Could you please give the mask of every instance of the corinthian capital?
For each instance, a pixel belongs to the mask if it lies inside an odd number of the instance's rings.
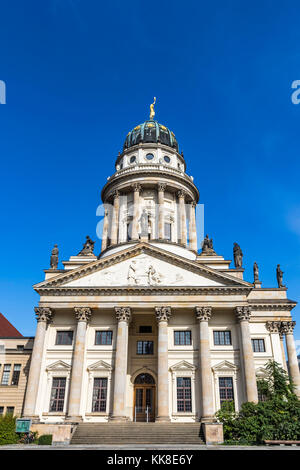
[[[179,190],[177,193],[178,198],[182,198],[184,199],[186,195],[186,192],[183,190]]]
[[[142,188],[140,183],[136,182],[137,183],[134,183],[131,185],[135,193],[136,192],[140,192]]]
[[[157,307],[155,308],[156,318],[158,322],[161,322],[163,321],[167,323],[171,315],[171,307]]]
[[[53,314],[52,309],[47,307],[35,307],[35,311],[37,322],[48,322],[48,323],[52,320]]]
[[[236,307],[236,317],[238,321],[249,321],[251,316],[251,310],[250,306],[240,306]]]
[[[295,328],[296,322],[294,321],[289,321],[285,322],[281,322],[281,325],[280,330],[282,334],[293,334],[294,326]]]
[[[82,321],[87,322],[90,320],[91,314],[91,308],[87,307],[75,307],[74,310],[75,310],[75,314],[77,321]]]
[[[158,190],[161,191],[165,191],[167,185],[165,184],[167,183],[158,183]]]
[[[195,310],[196,317],[198,321],[209,321],[211,317],[212,313],[212,307],[208,306],[204,306],[200,307],[196,307]]]
[[[130,321],[131,317],[131,311],[130,307],[115,307],[115,310],[117,321],[126,321],[127,323]]]
[[[266,321],[266,326],[267,330],[271,333],[279,333],[281,325],[281,322],[277,321],[268,321],[267,323]]]

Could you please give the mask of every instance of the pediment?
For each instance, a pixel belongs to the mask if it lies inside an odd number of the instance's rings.
[[[102,360],[101,360],[87,367],[87,370],[90,371],[112,371],[113,369],[113,367],[104,361]]]
[[[46,367],[46,370],[49,371],[67,371],[71,370],[71,366],[63,361],[60,360],[53,363]]]
[[[36,290],[45,287],[81,288],[122,287],[143,287],[147,286],[166,287],[178,286],[205,287],[243,287],[250,287],[251,284],[206,266],[171,253],[156,247],[141,243],[131,248],[87,264],[71,271],[59,275],[35,285]]]
[[[226,360],[223,361],[212,367],[212,370],[216,372],[225,371],[237,371],[238,369],[238,367],[234,364]]]
[[[170,371],[174,372],[177,371],[194,371],[198,368],[197,367],[190,363],[184,360],[170,367]]]

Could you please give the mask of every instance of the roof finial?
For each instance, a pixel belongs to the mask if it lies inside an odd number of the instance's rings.
[[[156,102],[156,97],[154,97],[154,101],[150,106],[150,120],[154,120],[153,119],[155,115],[154,106]]]

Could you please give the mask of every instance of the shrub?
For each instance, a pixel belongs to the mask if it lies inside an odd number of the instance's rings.
[[[16,444],[18,442],[19,438],[18,434],[15,431],[16,422],[16,418],[11,415],[7,414],[9,415],[0,416],[0,445]]]
[[[224,429],[224,438],[226,442],[235,443],[261,444],[266,440],[300,440],[300,402],[297,397],[293,392],[293,386],[289,383],[287,374],[275,361],[269,361],[265,368],[266,372],[266,379],[260,380],[258,385],[261,393],[262,391],[265,401],[258,402],[257,404],[249,402],[243,404],[239,413],[235,413],[232,403],[228,404],[224,403],[220,410],[216,413],[217,419],[223,423]]]
[[[44,434],[46,435],[41,435],[38,440],[38,445],[51,445],[52,443],[52,435],[50,434]]]

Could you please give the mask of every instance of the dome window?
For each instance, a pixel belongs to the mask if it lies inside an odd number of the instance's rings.
[[[154,155],[150,153],[146,155],[146,159],[148,160],[152,160],[154,157]]]
[[[170,163],[171,160],[169,156],[164,156],[164,160],[166,163]]]
[[[130,163],[134,163],[136,160],[136,156],[132,156],[131,158],[130,156]]]

